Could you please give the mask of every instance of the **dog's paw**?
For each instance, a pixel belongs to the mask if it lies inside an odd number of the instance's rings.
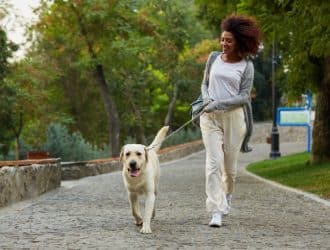
[[[152,231],[150,227],[148,226],[143,226],[141,230],[139,231],[144,234],[148,234],[152,233]]]

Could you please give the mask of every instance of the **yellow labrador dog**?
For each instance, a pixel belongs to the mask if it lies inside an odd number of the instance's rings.
[[[123,169],[122,172],[124,183],[128,193],[132,214],[135,220],[135,225],[142,225],[141,233],[152,233],[150,226],[150,221],[155,215],[155,210],[154,205],[157,191],[157,187],[160,175],[160,168],[157,153],[170,127],[165,126],[160,129],[152,143],[148,146],[137,144],[128,144],[123,146],[120,155],[120,161],[123,165]],[[140,211],[138,198],[143,195],[145,196],[145,207],[144,216],[142,220]]]

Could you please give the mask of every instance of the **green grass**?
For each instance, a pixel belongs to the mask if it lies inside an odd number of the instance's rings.
[[[312,165],[309,163],[310,155],[306,153],[301,153],[279,158],[275,160],[267,160],[251,164],[247,168],[247,170],[257,175],[291,187],[315,194],[325,199],[330,199],[330,162],[321,164]]]

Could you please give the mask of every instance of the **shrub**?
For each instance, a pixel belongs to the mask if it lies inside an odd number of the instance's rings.
[[[62,161],[80,161],[109,157],[110,150],[106,147],[100,149],[92,145],[86,141],[83,137],[80,132],[75,132],[70,134],[67,128],[60,124],[51,124],[48,129],[47,140],[42,149],[49,152],[52,157],[57,158],[61,158]]]
[[[174,134],[164,141],[163,146],[164,147],[173,146],[171,145],[176,145],[184,143],[201,139],[201,134],[200,129],[195,129],[187,128],[187,129],[179,131],[179,132]],[[170,135],[170,134],[175,131],[170,131],[168,135]]]

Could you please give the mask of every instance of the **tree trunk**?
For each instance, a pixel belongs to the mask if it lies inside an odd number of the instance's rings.
[[[15,159],[18,160],[20,159],[20,148],[19,137],[16,137],[15,142]]]
[[[18,160],[20,159],[20,144],[19,140],[23,127],[23,114],[21,111],[18,116],[18,118],[16,126],[15,127],[15,122],[11,122],[11,129],[15,137],[15,159]]]
[[[330,57],[326,57],[324,61],[323,70],[323,77],[320,88],[317,95],[317,99],[315,119],[314,123],[313,132],[313,139],[312,148],[311,163],[319,163],[323,162],[330,161]]]
[[[119,141],[120,135],[120,124],[118,112],[112,96],[111,96],[109,88],[106,81],[102,65],[98,63],[94,64],[94,69],[98,86],[100,88],[101,94],[103,98],[105,109],[106,114],[108,119],[109,137],[109,144],[111,148],[111,156],[118,156],[120,149]],[[90,56],[94,62],[98,62],[96,53],[93,48],[93,43],[89,39],[87,31],[83,22],[83,18],[76,7],[71,3],[71,7],[73,11],[76,15],[81,34],[85,42]]]
[[[173,91],[173,95],[170,103],[168,107],[168,111],[166,117],[164,121],[164,125],[166,126],[171,124],[170,123],[172,122],[173,113],[175,106],[177,98],[178,90],[177,84],[175,84],[174,87]]]
[[[143,127],[142,117],[141,113],[139,109],[135,104],[132,97],[132,96],[128,89],[126,92],[128,96],[129,103],[131,104],[133,112],[137,120],[137,142],[145,145],[147,144],[147,140],[145,134],[144,125]]]
[[[102,65],[98,64],[96,67],[95,71],[98,85],[101,91],[108,120],[109,134],[109,138],[111,149],[111,156],[117,156],[119,155],[120,147],[119,143],[120,129],[120,123],[119,116],[115,103],[113,102],[113,98],[111,97],[109,89],[105,78],[103,69]]]

